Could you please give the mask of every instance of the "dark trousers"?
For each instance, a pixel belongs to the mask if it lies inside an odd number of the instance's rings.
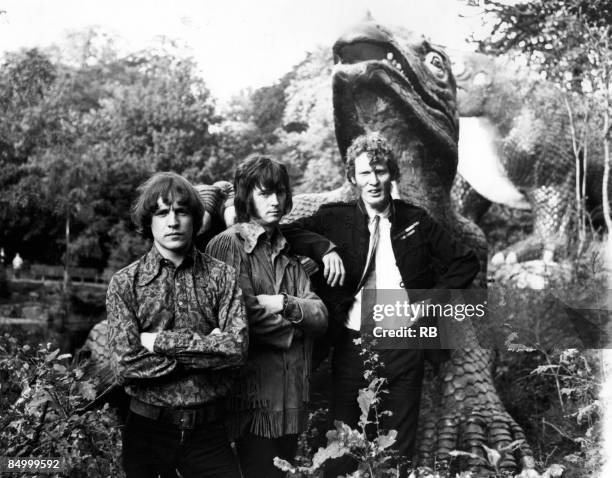
[[[378,351],[381,360],[385,365],[381,373],[388,381],[386,387],[388,393],[381,395],[381,403],[378,408],[379,411],[387,410],[392,412],[391,416],[385,415],[381,417],[381,428],[385,430],[394,429],[398,432],[395,446],[403,460],[411,459],[414,453],[421,393],[424,361],[422,350],[393,350],[391,351]],[[359,389],[367,386],[363,375],[363,358],[360,354],[361,347],[354,344],[353,340],[360,337],[360,333],[346,329],[337,343],[332,356],[332,419],[342,421],[353,428],[357,426],[361,414],[357,400]],[[329,478],[340,476],[354,471],[357,465],[354,459],[347,457],[329,461],[325,469],[325,476]]]
[[[129,412],[123,434],[123,451],[122,462],[127,478],[154,478],[175,475],[174,470],[178,470],[184,478],[222,477],[233,478],[240,478],[238,463],[229,442],[223,421],[219,420],[198,425],[195,429],[182,431],[177,426],[151,419]]]
[[[276,438],[268,438],[255,435],[248,431],[236,440],[236,445],[243,478],[284,478],[286,473],[282,471],[273,464],[273,460],[276,456],[290,462],[293,462],[297,448],[297,434],[286,435]]]

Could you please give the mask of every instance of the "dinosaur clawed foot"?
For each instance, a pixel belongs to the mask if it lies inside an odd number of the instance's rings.
[[[520,263],[505,263],[496,267],[493,271],[493,278],[495,282],[505,286],[515,287],[521,289],[526,289],[541,290],[553,286],[558,287],[568,283],[572,277],[572,272],[573,268],[571,264],[540,260],[533,260]]]
[[[494,255],[491,259],[490,264],[497,267],[506,264],[514,264],[519,263],[519,255],[515,252],[509,252],[506,254],[500,251]],[[542,262],[546,263],[551,264],[555,263],[554,256],[554,251],[546,249],[542,251],[541,258]]]
[[[477,473],[489,473],[490,471],[515,473],[519,470],[534,469],[535,463],[531,450],[526,443],[523,431],[509,415],[506,411],[493,408],[470,411],[466,414],[459,414],[455,411],[445,415],[437,420],[433,419],[424,425],[422,439],[418,446],[419,450],[419,464],[453,473],[465,470],[471,470]],[[425,450],[436,450],[433,454]]]
[[[502,251],[496,253],[492,258],[490,262],[493,267],[497,267],[503,264],[511,264],[520,263],[532,260],[541,260],[547,263],[555,262],[555,251],[559,245],[557,240],[553,241],[549,238],[543,238],[534,234],[508,247]]]
[[[503,252],[497,252],[492,258],[490,262],[492,266],[500,266],[504,264],[513,264],[518,262],[518,259],[515,253],[509,253],[505,256]]]

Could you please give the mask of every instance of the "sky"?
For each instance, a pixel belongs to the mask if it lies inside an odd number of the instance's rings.
[[[368,9],[379,23],[386,25],[401,25],[429,36],[436,42],[461,49],[465,38],[482,24],[479,8],[467,6],[476,0],[198,0],[49,0],[0,0],[0,9],[6,12],[0,16],[0,52],[35,46],[44,47],[59,42],[69,32],[95,26],[119,38],[118,45],[126,52],[147,48],[161,35],[178,40],[197,61],[200,71],[213,95],[223,101],[247,87],[255,88],[271,84],[304,58],[306,52],[320,45],[331,45],[344,29],[362,19]]]

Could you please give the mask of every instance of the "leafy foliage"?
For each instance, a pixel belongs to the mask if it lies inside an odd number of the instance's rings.
[[[173,50],[152,50],[119,58],[112,50],[112,43],[96,50],[94,41],[88,41],[79,49],[81,61],[54,61],[51,56],[36,50],[7,55],[0,73],[0,101],[5,107],[0,114],[0,185],[3,191],[0,199],[3,228],[0,239],[9,254],[18,250],[26,257],[45,262],[59,263],[65,250],[64,224],[69,224],[71,235],[70,254],[73,265],[105,267],[113,241],[121,240],[109,236],[109,231],[120,222],[128,223],[130,205],[138,185],[154,171],[174,170],[199,183],[216,181],[218,159],[211,155],[217,139],[209,127],[218,121],[213,101],[203,81],[195,73],[195,66],[191,59],[178,56]]]
[[[341,185],[343,181],[342,167],[334,133],[331,78],[333,64],[330,48],[318,48],[307,55],[306,59],[294,68],[293,76],[287,87],[285,94],[287,99],[283,119],[284,129],[278,131],[279,141],[271,151],[291,165],[297,192],[317,192],[330,190]]]
[[[603,171],[594,173],[604,177],[600,188],[603,217],[608,230],[612,229],[612,221],[610,209],[610,161],[609,128],[612,105],[610,98],[610,61],[612,57],[610,21],[612,17],[612,2],[608,0],[587,1],[583,0],[530,0],[532,1],[508,4],[496,1],[488,2],[485,10],[496,22],[489,36],[479,42],[480,49],[486,52],[524,55],[543,75],[567,90],[585,93],[600,107],[601,126],[587,133],[587,114],[580,120],[568,105],[568,113],[573,116],[572,123],[586,123],[581,126],[572,125],[572,136],[576,158],[576,169],[582,171],[588,171],[586,164],[591,161],[589,155],[596,155],[596,161],[603,159]],[[603,152],[590,152],[588,136],[596,137],[603,145]],[[578,223],[579,235],[584,238],[586,225],[582,223],[582,216],[580,212]],[[577,197],[585,197],[585,180],[580,188],[577,183]],[[584,206],[577,200],[576,209],[581,212]],[[585,101],[585,110],[592,110]],[[590,196],[600,195],[590,191]],[[578,177],[582,174],[577,170]]]
[[[386,379],[379,376],[379,372],[384,365],[368,344],[363,344],[361,354],[364,360],[365,370],[364,376],[368,383],[367,387],[359,390],[357,400],[361,414],[355,430],[341,421],[334,421],[334,428],[326,433],[327,445],[318,449],[311,459],[308,465],[295,467],[286,461],[275,457],[275,465],[284,471],[290,472],[299,476],[312,476],[322,469],[326,461],[340,458],[346,455],[351,456],[357,463],[357,469],[350,476],[375,478],[389,476],[398,476],[401,463],[397,458],[397,453],[392,447],[396,440],[397,430],[383,430],[380,426],[380,417],[391,413],[380,409],[380,398],[385,392]],[[360,345],[362,339],[357,339]]]
[[[592,255],[586,255],[574,263],[574,278],[563,287],[551,288],[546,292],[504,287],[500,292],[509,306],[508,313],[499,318],[513,331],[508,335],[506,345],[508,350],[499,354],[496,370],[496,383],[499,393],[509,412],[524,429],[539,465],[544,467],[552,462],[563,463],[566,468],[565,477],[580,477],[589,474],[597,475],[601,467],[602,451],[601,423],[603,411],[598,397],[603,376],[602,357],[601,343],[603,331],[601,327],[609,320],[610,312],[598,306],[605,295],[606,276],[599,267],[596,251],[592,251]],[[579,350],[576,346],[592,349]]]
[[[88,476],[93,477],[124,476],[119,462],[120,444],[117,416],[107,407],[85,411],[95,396],[94,384],[83,379],[83,368],[69,364],[69,356],[59,354],[59,350],[53,350],[50,344],[34,347],[19,344],[17,340],[6,334],[0,337],[0,373],[1,379],[0,408],[0,448],[9,456],[61,457],[65,459],[70,477]]]
[[[507,3],[496,1],[486,2],[485,10],[494,20],[494,25],[488,37],[478,43],[481,51],[495,54],[520,51],[526,54],[531,62],[550,79],[574,91],[583,91],[583,80],[589,80],[591,90],[598,86],[593,84],[593,71],[602,67],[607,53],[601,51],[601,45],[593,42],[594,35],[609,39],[612,34],[609,27],[612,21],[612,2],[608,0],[534,0],[526,2],[518,2]]]
[[[566,477],[596,474],[601,468],[601,422],[602,410],[597,396],[599,391],[600,351],[579,352],[575,349],[551,351],[537,351],[503,356],[498,369],[501,395],[516,418],[526,431],[542,466],[547,465],[551,460],[562,461],[566,468]]]
[[[317,192],[330,190],[340,185],[343,180],[342,168],[334,134],[331,80],[332,65],[331,48],[320,47],[307,54],[306,58],[273,85],[252,91],[246,91],[233,99],[227,110],[223,112],[225,118],[220,127],[224,157],[233,159],[234,164],[253,152],[269,154],[284,162],[288,166],[295,192]]]

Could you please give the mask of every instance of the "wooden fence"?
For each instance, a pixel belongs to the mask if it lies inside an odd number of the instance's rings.
[[[36,278],[44,280],[49,279],[59,279],[63,278],[64,272],[64,266],[55,266],[36,264],[32,264],[29,269],[29,274],[32,278]],[[82,282],[101,282],[103,279],[102,275],[98,270],[93,268],[72,267],[68,269],[70,277],[73,280],[79,280]]]

